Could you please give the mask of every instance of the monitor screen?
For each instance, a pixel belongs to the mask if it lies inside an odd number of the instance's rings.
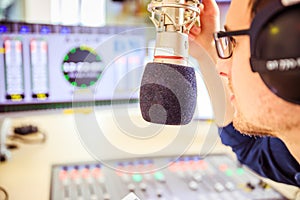
[[[143,28],[131,26],[112,26],[96,27],[66,26],[43,24],[33,24],[17,22],[0,22],[0,112],[7,112],[29,110],[61,108],[71,107],[75,105],[80,106],[102,104],[106,102],[128,100],[130,101],[138,98],[138,89],[143,68],[146,49],[145,47],[146,41],[145,33]]]

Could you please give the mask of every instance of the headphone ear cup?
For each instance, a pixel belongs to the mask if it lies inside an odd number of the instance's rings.
[[[259,70],[259,73],[262,79],[269,89],[278,96],[290,102],[300,104],[300,4],[288,7],[281,12],[273,16],[261,29],[256,39],[254,53],[256,58],[269,61],[276,60],[278,65],[277,70]],[[262,66],[255,66],[262,69],[266,68],[266,64]],[[282,62],[293,62],[289,64]]]
[[[281,72],[261,73],[260,72],[260,76],[268,88],[275,94],[283,99],[292,103],[300,104],[300,73],[298,72],[294,72],[290,71],[288,72],[284,72],[284,74]]]

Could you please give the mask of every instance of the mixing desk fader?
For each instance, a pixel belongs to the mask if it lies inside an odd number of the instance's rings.
[[[135,193],[137,197],[143,200],[233,200],[277,200],[286,199],[283,196],[259,178],[246,168],[241,166],[226,155],[210,155],[203,158],[192,155],[181,157],[177,159],[172,157],[146,158],[141,158],[102,162],[96,163],[83,163],[59,165],[53,166],[52,171],[51,196],[52,200],[80,199],[101,200],[120,200],[131,192]]]

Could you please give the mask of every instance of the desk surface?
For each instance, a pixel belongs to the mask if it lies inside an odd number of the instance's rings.
[[[99,160],[135,157],[143,157],[165,155],[200,154],[215,153],[226,153],[231,154],[231,150],[221,144],[217,132],[217,127],[212,123],[205,121],[194,121],[185,126],[161,126],[151,125],[142,120],[137,109],[130,109],[125,112],[121,109],[106,109],[90,113],[78,112],[69,114],[55,113],[44,115],[34,115],[26,117],[13,118],[13,125],[30,124],[36,125],[47,134],[47,139],[45,143],[41,144],[22,144],[17,142],[19,148],[12,151],[12,157],[7,161],[0,164],[0,186],[4,187],[9,194],[10,199],[17,200],[21,199],[40,200],[49,199],[51,173],[51,169],[54,164]],[[297,188],[281,184],[271,183],[286,196],[291,199],[299,192]],[[102,137],[93,133],[93,127],[91,124],[97,122],[97,126],[103,133]]]

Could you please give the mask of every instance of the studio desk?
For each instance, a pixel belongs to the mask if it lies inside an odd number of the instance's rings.
[[[159,179],[161,185],[166,184],[174,185],[175,179],[170,182],[167,178],[172,178],[169,172],[156,174],[158,172],[176,170],[171,163],[181,163],[186,173],[190,172],[194,179],[185,183],[187,193],[183,191],[184,185],[177,184],[178,191],[188,198],[189,192],[195,194],[202,189],[196,179],[196,169],[201,160],[208,158],[212,155],[226,155],[235,162],[235,157],[229,148],[221,144],[216,125],[208,120],[195,119],[190,124],[182,126],[165,126],[150,124],[144,121],[140,115],[138,107],[114,106],[105,106],[95,109],[81,109],[36,113],[26,112],[16,117],[12,117],[12,128],[24,125],[30,124],[38,127],[39,131],[47,135],[44,143],[31,144],[23,143],[18,140],[7,140],[11,144],[17,144],[17,149],[11,150],[11,158],[0,164],[0,186],[6,189],[10,200],[22,200],[26,199],[35,200],[58,199],[120,199],[126,192],[135,192],[139,186],[143,192],[150,191],[148,195],[153,195],[152,199],[169,199],[164,190],[157,182],[156,189],[152,189],[142,182],[154,183],[155,179]],[[93,197],[87,198],[76,198],[71,194],[72,190],[65,191],[60,195],[56,190],[63,190],[70,181],[66,181],[66,171],[73,169],[78,171],[70,175],[72,180],[78,179],[78,173],[83,172],[83,167],[85,171],[98,169],[98,173],[106,173],[107,177],[101,182],[110,181],[109,185],[114,185],[115,194],[106,194],[102,191],[102,197],[95,197],[99,190],[94,188],[87,189],[95,193]],[[299,188],[276,183],[269,180],[263,179],[270,187],[274,188],[289,199],[299,198]],[[231,188],[234,192],[234,185],[227,184],[225,188],[221,184],[215,185],[216,193],[224,193]],[[116,176],[129,182],[126,186],[118,185]],[[142,165],[150,165],[150,171],[140,171]],[[221,199],[215,194],[211,194],[210,199]],[[129,171],[123,170],[128,166],[137,170]],[[170,185],[168,191],[176,193]],[[148,174],[155,174],[152,181]],[[213,157],[211,162],[220,162]],[[204,196],[198,195],[198,199],[205,199]],[[213,177],[212,169],[207,169],[212,176]],[[60,187],[58,181],[65,182]],[[248,184],[243,189],[249,191]],[[134,178],[130,184],[130,175]],[[178,196],[171,199],[183,199]],[[139,165],[139,168],[134,168],[134,165]],[[206,187],[210,187],[206,180]],[[185,162],[192,163],[186,166]],[[182,182],[188,179],[182,178]],[[125,187],[121,195],[121,189]],[[157,162],[161,163],[155,166]],[[83,189],[81,192],[86,193]],[[138,174],[131,173],[138,172]]]

